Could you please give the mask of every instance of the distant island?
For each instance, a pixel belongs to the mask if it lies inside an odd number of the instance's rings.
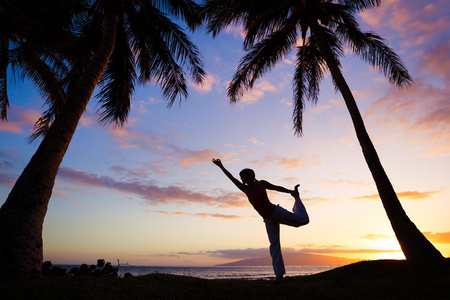
[[[307,254],[303,253],[297,254],[291,254],[283,254],[283,258],[286,265],[345,265],[350,264],[356,262],[350,259],[338,257],[321,255]],[[270,256],[265,257],[250,259],[245,259],[229,263],[214,265],[217,266],[272,266],[272,261]]]

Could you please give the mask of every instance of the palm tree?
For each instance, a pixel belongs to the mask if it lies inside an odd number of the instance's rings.
[[[294,93],[294,110],[293,117],[295,134],[302,135],[302,114],[305,100],[316,103],[318,99],[320,82],[324,77],[326,70],[330,71],[336,89],[340,91],[350,114],[364,156],[375,182],[384,207],[406,259],[411,260],[444,258],[441,254],[423,235],[405,213],[389,179],[384,170],[366,129],[355,100],[342,74],[340,62],[344,44],[357,55],[382,71],[391,83],[401,87],[408,85],[412,80],[401,60],[392,49],[387,46],[382,38],[373,33],[361,31],[354,16],[357,12],[380,4],[380,0],[281,0],[277,1],[263,0],[206,0],[204,4],[204,15],[208,23],[208,31],[215,36],[224,28],[232,24],[242,23],[246,31],[243,49],[249,52],[242,58],[233,78],[228,87],[228,95],[232,103],[238,101],[245,91],[252,88],[255,81],[268,71],[294,47],[299,36],[303,38],[303,44],[296,49],[296,68],[293,81]]]
[[[118,126],[122,126],[127,118],[130,107],[130,98],[136,83],[145,83],[154,82],[162,87],[162,91],[170,107],[176,100],[187,96],[187,89],[184,66],[185,65],[196,83],[201,83],[205,74],[198,50],[179,26],[171,21],[168,15],[184,20],[192,29],[199,19],[199,6],[190,0],[131,0],[110,0],[80,1],[88,4],[88,11],[74,17],[75,27],[74,33],[80,42],[74,48],[82,51],[75,55],[67,54],[67,49],[62,50],[68,70],[63,73],[64,77],[58,81],[66,94],[63,104],[54,109],[49,109],[43,117],[48,119],[37,125],[44,136],[36,152],[16,182],[0,211],[0,276],[40,277],[41,273],[43,254],[42,249],[42,226],[58,169],[81,117],[98,83],[101,88],[99,95],[101,122],[114,123]],[[52,53],[56,55],[60,52],[55,48]]]

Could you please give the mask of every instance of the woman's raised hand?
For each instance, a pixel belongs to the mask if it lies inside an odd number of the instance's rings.
[[[218,166],[221,167],[223,167],[222,163],[220,159],[216,159],[212,158],[212,162]]]

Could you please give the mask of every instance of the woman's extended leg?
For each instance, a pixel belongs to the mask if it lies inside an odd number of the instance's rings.
[[[267,220],[269,220],[275,223],[278,223],[295,227],[303,226],[309,223],[309,217],[303,204],[299,196],[298,189],[298,184],[294,190],[293,196],[295,200],[293,212],[288,211],[282,207],[278,205],[275,210],[274,214]]]

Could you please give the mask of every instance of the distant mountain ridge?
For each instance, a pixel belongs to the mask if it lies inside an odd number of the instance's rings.
[[[291,253],[283,254],[284,264],[286,265],[345,265],[356,262],[350,259],[338,257],[321,255],[307,254],[303,253],[297,254]],[[216,265],[215,266],[272,266],[272,261],[270,256],[265,257],[249,259],[245,259],[234,262]]]

